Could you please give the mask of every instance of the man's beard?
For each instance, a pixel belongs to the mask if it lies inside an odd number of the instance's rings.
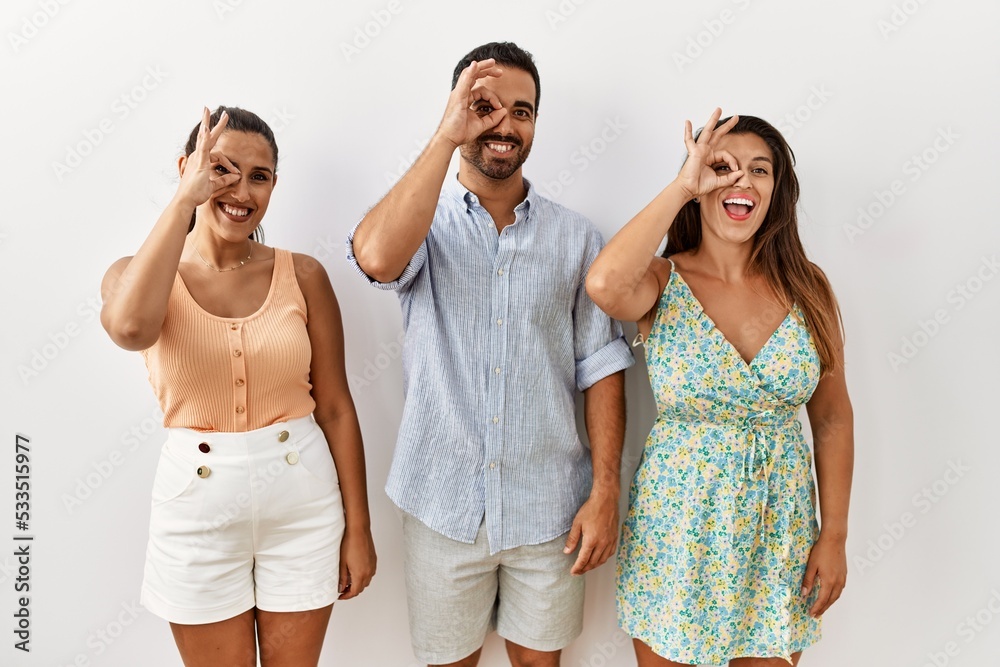
[[[520,139],[513,135],[504,136],[497,134],[481,135],[472,143],[462,145],[460,149],[461,156],[485,176],[497,180],[503,180],[513,175],[524,163],[530,152],[531,144],[524,145]],[[516,154],[511,157],[503,159],[484,156],[486,144],[491,142],[506,143],[512,144],[511,152]]]

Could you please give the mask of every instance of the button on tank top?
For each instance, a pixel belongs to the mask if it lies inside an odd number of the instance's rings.
[[[263,304],[255,313],[243,318],[222,318],[207,312],[191,296],[179,273],[175,276],[161,333],[156,343],[142,352],[149,374],[149,380],[158,398],[166,427],[185,427],[200,431],[242,432],[309,415],[315,410],[310,381],[311,347],[306,327],[307,317],[306,304],[295,275],[292,254],[276,248],[270,288]]]

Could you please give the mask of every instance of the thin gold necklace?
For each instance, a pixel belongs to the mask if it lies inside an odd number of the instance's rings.
[[[249,253],[246,259],[240,261],[238,265],[227,268],[217,268],[206,260],[202,255],[198,249],[197,244],[194,247],[196,253],[206,266],[217,272],[222,272],[231,271],[242,267],[252,260],[252,251],[253,245],[252,241],[248,241],[250,246]]]

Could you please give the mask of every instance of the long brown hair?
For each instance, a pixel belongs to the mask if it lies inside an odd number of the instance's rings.
[[[769,147],[774,159],[774,188],[766,217],[754,236],[749,265],[750,272],[762,276],[782,301],[782,306],[790,310],[793,304],[798,304],[805,316],[805,323],[813,337],[820,360],[822,376],[841,369],[841,356],[837,347],[837,333],[843,334],[841,313],[830,284],[822,270],[807,259],[799,237],[796,207],[799,195],[799,185],[794,170],[794,154],[778,130],[760,118],[742,115],[729,134],[753,134],[760,137]],[[701,243],[702,227],[699,204],[692,200],[686,203],[678,213],[669,229],[664,257],[698,247]],[[730,119],[725,118],[718,121],[717,128]]]

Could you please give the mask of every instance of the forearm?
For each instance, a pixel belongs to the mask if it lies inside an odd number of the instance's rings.
[[[356,231],[353,239],[354,253],[359,265],[369,276],[381,282],[390,282],[399,277],[427,235],[431,226],[439,197],[455,146],[440,133],[436,133],[414,164],[381,201],[366,214]]]
[[[337,469],[345,514],[347,531],[370,531],[370,513],[368,501],[366,470],[362,437],[357,417],[352,404],[351,409],[344,410],[321,421],[321,417],[317,416],[317,422],[325,434]]]
[[[847,539],[849,505],[852,482],[854,453],[853,432],[853,415],[841,413],[821,416],[814,428],[814,446],[822,533],[832,538]]]
[[[631,298],[645,276],[658,248],[677,214],[688,200],[678,184],[674,181],[664,189],[611,239],[595,260],[589,271],[587,281],[587,292],[602,309],[614,308],[615,304]]]
[[[149,235],[117,279],[105,281],[102,292],[102,322],[114,341],[119,345],[128,349],[144,349],[157,340],[165,315],[167,305],[192,215],[195,207],[176,198],[168,205],[155,224]]]
[[[602,379],[584,391],[585,424],[590,443],[593,471],[592,496],[602,496],[614,499],[616,505],[620,494],[620,482],[621,460],[625,429],[624,371],[620,371]]]

